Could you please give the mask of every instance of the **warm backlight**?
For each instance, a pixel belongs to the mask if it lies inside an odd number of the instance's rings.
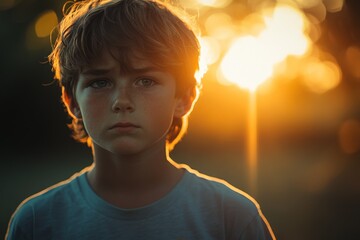
[[[251,91],[255,91],[259,85],[268,79],[273,75],[274,69],[277,64],[285,60],[288,55],[302,55],[307,52],[309,45],[309,41],[305,31],[305,27],[306,19],[300,11],[289,6],[278,6],[273,9],[271,16],[264,14],[262,17],[266,27],[256,36],[249,35],[240,37],[234,40],[232,44],[222,60],[220,68],[223,75],[229,82],[236,84],[240,87]]]

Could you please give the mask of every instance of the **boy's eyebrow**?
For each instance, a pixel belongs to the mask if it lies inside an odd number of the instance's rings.
[[[159,68],[154,66],[145,66],[147,67],[134,68],[128,69],[130,70],[126,71],[132,74],[151,72],[156,72],[163,71]],[[94,68],[96,69],[90,68],[88,69],[83,70],[85,71],[80,72],[85,75],[93,75],[97,76],[98,75],[102,75],[107,73],[111,71],[111,69],[105,69],[98,68],[100,69]]]
[[[134,68],[130,69],[130,72],[133,73],[140,73],[151,72],[155,72],[162,71],[162,70],[154,66],[145,66],[147,67]]]
[[[84,71],[80,72],[85,75],[102,75],[107,73],[110,72],[110,69],[96,69],[88,68],[90,69],[85,69]]]

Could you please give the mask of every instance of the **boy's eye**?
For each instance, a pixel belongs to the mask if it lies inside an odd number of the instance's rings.
[[[150,87],[154,85],[155,83],[155,81],[151,79],[147,78],[142,78],[137,80],[136,80],[135,84],[136,86],[145,87]]]
[[[110,86],[110,82],[109,81],[104,79],[99,79],[101,80],[95,80],[90,83],[90,86],[96,89],[104,88]]]

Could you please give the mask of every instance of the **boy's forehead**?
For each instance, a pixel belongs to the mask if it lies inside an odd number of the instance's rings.
[[[134,71],[142,69],[155,69],[156,67],[152,62],[140,53],[136,52],[132,52],[131,54],[126,54],[126,57],[119,56],[121,53],[112,52],[108,51],[102,51],[100,55],[90,60],[88,64],[81,69],[81,73],[91,69],[110,69],[119,68],[123,71]]]

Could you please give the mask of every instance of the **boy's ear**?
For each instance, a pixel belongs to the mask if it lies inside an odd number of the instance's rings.
[[[62,91],[62,96],[63,102],[64,102],[68,112],[70,116],[74,118],[81,119],[82,117],[80,109],[77,104],[74,98],[70,96],[69,96],[63,88]]]
[[[191,112],[196,98],[196,89],[194,88],[190,88],[187,90],[181,95],[177,97],[177,101],[174,114],[174,117],[179,118],[180,118]]]

